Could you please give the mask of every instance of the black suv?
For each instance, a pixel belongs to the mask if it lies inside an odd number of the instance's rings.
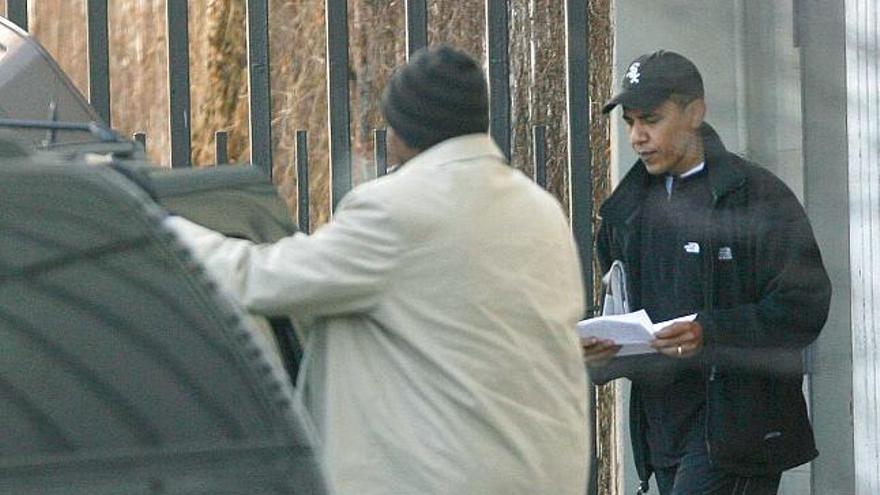
[[[42,48],[13,25],[0,18],[0,339],[0,493],[25,494],[185,493],[190,494],[328,494],[318,459],[316,436],[306,413],[298,406],[293,385],[300,348],[288,321],[265,322],[247,315],[218,289],[160,221],[169,212],[180,214],[228,234],[266,243],[296,231],[271,182],[253,167],[222,167],[194,170],[163,170],[145,163],[139,144],[121,139],[100,124],[94,112]]]

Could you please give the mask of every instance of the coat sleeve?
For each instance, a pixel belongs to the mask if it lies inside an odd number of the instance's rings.
[[[243,240],[229,238],[179,217],[168,217],[166,224],[205,266],[212,276],[251,312],[268,316],[293,315],[299,320],[309,320],[321,317],[367,311],[377,303],[389,281],[400,249],[401,238],[385,204],[356,190],[349,193],[332,221],[311,236],[296,233],[273,244],[259,245]]]
[[[718,359],[755,370],[764,366],[775,367],[786,366],[792,368],[786,372],[800,372],[800,351],[816,339],[827,318],[831,294],[831,284],[823,264],[820,252],[806,214],[794,195],[783,185],[774,181],[762,201],[754,201],[756,207],[749,210],[751,228],[749,234],[754,236],[754,265],[750,271],[755,280],[755,300],[742,304],[701,312],[697,318],[704,328],[704,340],[711,359]]]

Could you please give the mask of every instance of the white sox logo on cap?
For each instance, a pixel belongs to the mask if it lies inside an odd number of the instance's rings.
[[[641,75],[639,71],[641,63],[637,62],[631,64],[625,76],[630,80],[630,84],[638,84],[640,81],[640,77]]]

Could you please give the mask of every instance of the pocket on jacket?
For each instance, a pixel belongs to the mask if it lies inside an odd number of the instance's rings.
[[[772,442],[784,433],[779,412],[778,398],[774,399],[773,387],[768,379],[759,376],[739,375],[726,375],[719,373],[711,383],[709,391],[711,405],[707,419],[708,435],[716,452],[724,461],[739,464],[759,464],[767,461],[764,457],[768,440]]]

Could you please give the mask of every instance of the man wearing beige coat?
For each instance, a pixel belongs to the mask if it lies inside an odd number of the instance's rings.
[[[224,237],[180,218],[171,217],[165,222],[233,295],[255,314],[292,316],[304,332],[305,355],[296,394],[309,410],[323,444],[324,467],[331,485],[338,494],[583,495],[589,466],[585,371],[574,329],[584,312],[584,294],[576,247],[559,203],[508,164],[488,134],[487,88],[481,68],[471,57],[444,45],[421,51],[395,73],[383,97],[382,109],[389,126],[389,158],[403,164],[395,173],[355,188],[342,201],[332,221],[311,236],[298,234],[266,246]]]

